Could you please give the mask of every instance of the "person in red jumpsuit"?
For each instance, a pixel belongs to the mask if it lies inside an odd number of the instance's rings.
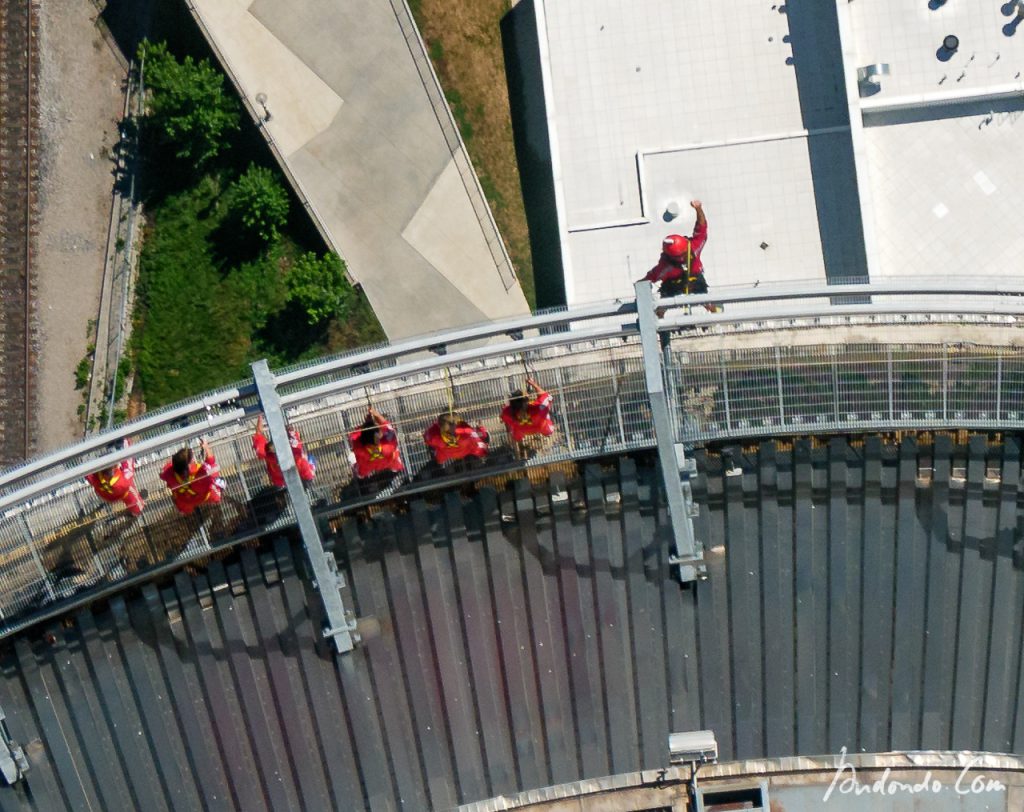
[[[443,465],[448,462],[473,457],[480,459],[485,458],[488,452],[489,436],[487,430],[482,426],[473,427],[457,414],[442,413],[435,422],[424,432],[424,440],[431,452],[436,463]]]
[[[253,448],[258,458],[264,461],[269,479],[274,486],[280,488],[285,487],[285,480],[272,442],[267,439],[263,432],[263,416],[259,415],[252,441]],[[288,428],[289,443],[298,473],[302,481],[309,482],[314,479],[316,470],[315,459],[305,453],[298,429]]]
[[[108,502],[114,502],[123,501],[131,516],[139,516],[143,510],[144,502],[134,479],[135,461],[132,457],[115,465],[100,471],[87,475],[86,479],[101,499]]]
[[[521,389],[514,392],[508,404],[501,412],[501,419],[505,425],[512,441],[518,443],[526,437],[535,435],[550,436],[554,433],[554,424],[550,414],[552,396],[541,388],[531,377],[526,382],[527,388],[533,395],[532,400]]]
[[[691,237],[673,234],[666,237],[662,245],[662,253],[658,263],[649,271],[644,280],[660,284],[659,295],[664,298],[687,294],[707,294],[708,286],[704,276],[701,254],[707,240],[708,230],[706,217],[700,200],[694,200],[690,202],[696,213],[696,223]],[[712,312],[717,312],[718,308],[715,304],[708,304],[704,307]],[[658,316],[663,315],[664,309],[659,308]]]
[[[356,477],[362,479],[384,472],[399,473],[405,469],[400,456],[397,435],[392,425],[384,415],[370,407],[364,421],[359,429],[349,434],[349,441],[355,458],[354,469]]]
[[[176,452],[160,473],[160,477],[171,491],[175,506],[182,515],[189,515],[198,507],[207,504],[219,504],[225,483],[219,476],[219,468],[208,443],[202,439],[200,446],[204,458],[202,462],[195,461],[191,448],[185,447]]]

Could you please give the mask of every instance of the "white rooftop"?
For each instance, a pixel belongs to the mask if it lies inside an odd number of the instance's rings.
[[[1017,124],[1024,106],[1024,22],[1017,33],[1012,0],[819,0],[700,2],[693,0],[535,0],[568,303],[576,303],[630,294],[631,284],[657,261],[663,236],[691,232],[691,198],[703,199],[710,226],[704,264],[710,285],[849,276],[922,275],[965,268],[1010,274],[1024,256],[1024,230],[1016,228],[1014,214],[1024,209],[1024,124]],[[858,82],[858,67],[888,63],[877,85]],[[668,203],[677,202],[682,213],[671,223],[663,218]],[[940,47],[949,33],[960,39],[955,53]]]

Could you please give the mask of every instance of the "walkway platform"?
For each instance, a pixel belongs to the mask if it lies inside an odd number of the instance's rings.
[[[528,307],[404,1],[366,4],[350,0],[287,0],[190,0],[188,6],[263,132],[282,167],[328,243],[346,260],[351,277],[362,286],[387,335],[391,340],[528,312]]]

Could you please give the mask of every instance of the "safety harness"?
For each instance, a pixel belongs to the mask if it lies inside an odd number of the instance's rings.
[[[99,488],[108,494],[113,495],[113,487],[121,478],[120,470],[109,479],[106,480],[102,472],[97,472],[97,481]]]
[[[176,472],[172,472],[179,485],[174,489],[178,492],[182,492],[190,496],[198,496],[198,493],[191,488],[191,484],[199,478],[195,476],[202,468],[198,463],[193,463],[189,469],[189,475],[187,479],[182,479]],[[212,491],[208,490],[204,496],[204,501],[210,497]]]

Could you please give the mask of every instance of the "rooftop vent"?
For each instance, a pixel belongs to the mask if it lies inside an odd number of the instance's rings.
[[[880,90],[881,86],[881,78],[890,75],[891,72],[889,63],[877,63],[870,65],[858,68],[857,75],[860,92],[861,96],[872,95]]]

